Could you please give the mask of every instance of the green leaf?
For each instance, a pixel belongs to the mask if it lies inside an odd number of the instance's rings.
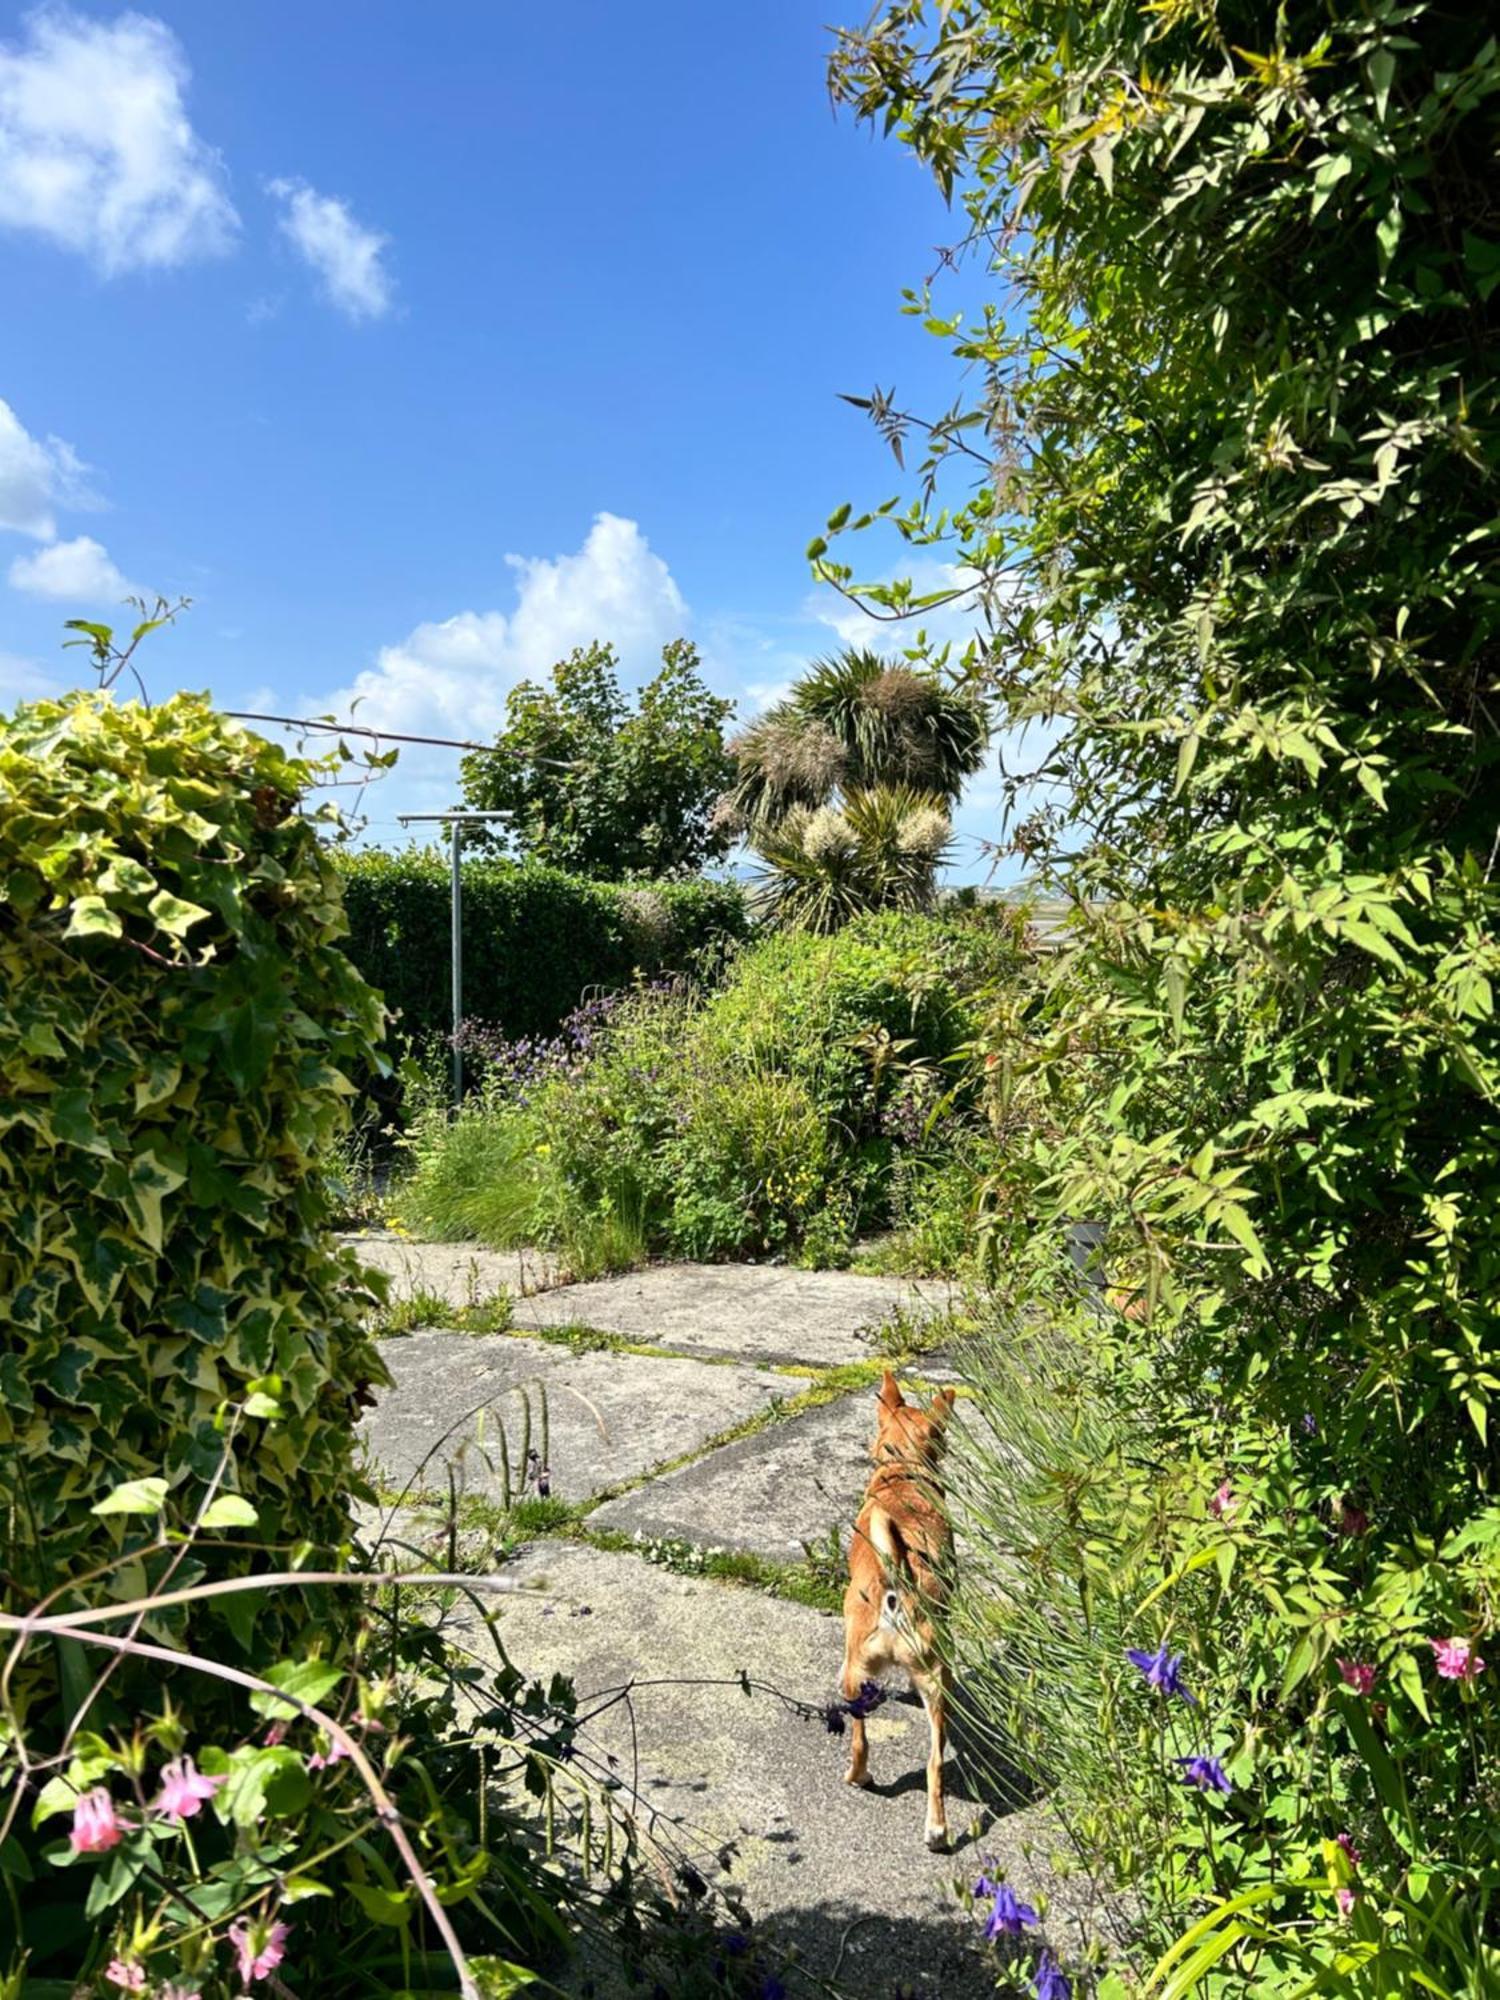
[[[1381,45],[1372,50],[1367,60],[1368,73],[1372,87],[1375,113],[1377,120],[1384,120],[1396,66],[1395,54],[1388,45]]]
[[[202,1516],[200,1527],[206,1530],[236,1527],[254,1527],[259,1517],[254,1507],[242,1497],[234,1494],[223,1494],[216,1497]]]
[[[409,1886],[398,1893],[379,1886],[350,1880],[345,1885],[347,1891],[374,1922],[387,1926],[400,1927],[409,1922],[413,1910],[415,1891]]]
[[[102,1500],[94,1504],[90,1510],[95,1516],[106,1516],[119,1514],[148,1516],[159,1514],[165,1505],[169,1489],[168,1481],[159,1477],[145,1477],[124,1482],[117,1486]]]
[[[319,1706],[344,1677],[342,1670],[323,1661],[307,1660],[279,1663],[262,1676],[306,1705]],[[279,1700],[265,1692],[257,1691],[250,1698],[252,1708],[259,1714],[274,1719],[293,1719],[302,1711],[293,1703]]]
[[[95,895],[85,895],[78,898],[71,904],[69,921],[63,934],[65,938],[95,936],[120,937],[123,933],[123,923],[118,913],[112,909],[102,897]]]
[[[157,928],[180,940],[195,925],[209,919],[211,912],[203,907],[181,898],[166,890],[161,890],[150,901],[148,908]]]

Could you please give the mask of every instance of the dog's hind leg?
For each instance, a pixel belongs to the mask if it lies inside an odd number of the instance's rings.
[[[944,1801],[943,1774],[949,1678],[946,1666],[940,1664],[923,1672],[913,1672],[912,1677],[927,1714],[930,1730],[929,1755],[926,1770],[927,1792],[926,1844],[932,1851],[946,1851],[949,1840]]]
[[[861,1787],[869,1784],[867,1733],[864,1717],[855,1713],[850,1719],[850,1761],[845,1776],[845,1783]],[[858,1695],[867,1676],[862,1663],[862,1652],[851,1639],[846,1645],[846,1655],[841,1681],[842,1691],[847,1701],[853,1701]]]

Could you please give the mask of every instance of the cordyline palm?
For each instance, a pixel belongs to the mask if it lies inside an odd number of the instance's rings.
[[[983,702],[949,684],[934,672],[887,661],[868,651],[850,649],[814,664],[788,695],[730,745],[739,768],[723,803],[726,810],[753,838],[796,805],[817,808],[839,793],[897,785],[932,794],[951,806],[983,760],[990,730]]]
[[[768,915],[783,925],[825,933],[866,909],[925,907],[932,900],[937,867],[953,836],[949,814],[967,777],[980,769],[988,740],[988,714],[981,701],[949,685],[937,673],[883,660],[870,652],[850,650],[814,664],[789,695],[731,744],[737,778],[720,803],[722,816],[745,834],[766,866],[758,881]]]

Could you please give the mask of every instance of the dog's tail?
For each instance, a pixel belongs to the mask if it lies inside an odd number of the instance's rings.
[[[927,1549],[916,1539],[909,1540],[903,1535],[897,1519],[877,1505],[871,1511],[868,1526],[869,1541],[882,1562],[888,1581],[886,1611],[894,1609],[889,1600],[892,1595],[898,1596],[901,1611],[907,1623],[941,1605],[945,1594],[944,1582]]]

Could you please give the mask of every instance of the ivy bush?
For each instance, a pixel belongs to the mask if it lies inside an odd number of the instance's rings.
[[[185,694],[154,709],[83,695],[25,706],[0,724],[0,1502],[4,1514],[3,1608],[13,1612],[94,1582],[120,1598],[246,1568],[221,1529],[257,1521],[263,1543],[284,1550],[346,1550],[357,1495],[353,1424],[383,1368],[361,1325],[361,1274],[328,1240],[320,1161],[362,1079],[378,1066],[383,1010],[344,954],[339,876],[313,822],[298,811],[310,771]],[[286,1594],[236,1596],[155,1616],[156,1637],[269,1663],[299,1644],[337,1650],[349,1613]],[[3,1757],[14,1773],[17,1723],[58,1735],[89,1684],[78,1648],[31,1647],[10,1676]],[[168,1496],[189,1493],[215,1508],[190,1558],[158,1544],[154,1522]],[[27,1898],[26,1944],[43,1956],[74,1919],[46,1892]],[[96,1731],[130,1715],[142,1676],[120,1672],[87,1711]]]
[[[540,864],[475,859],[463,862],[465,1014],[500,1025],[512,1036],[547,1034],[595,988],[619,989],[636,975],[688,971],[701,954],[744,939],[750,928],[743,892],[733,883],[694,879],[632,884],[603,883]],[[349,928],[346,950],[360,972],[382,995],[402,1036],[414,1042],[451,1033],[447,980],[434,972],[447,967],[450,949],[450,877],[447,857],[432,851],[394,852],[342,852],[338,861]]]
[[[1152,1993],[1489,1995],[1500,1989],[1496,1677],[1500,1582],[1494,1407],[1500,1384],[1500,1098],[1496,519],[1493,490],[1500,445],[1500,204],[1491,167],[1500,130],[1500,53],[1487,15],[1410,0],[1052,4],[901,0],[839,43],[835,91],[897,132],[961,198],[995,296],[968,321],[912,299],[983,390],[932,421],[904,534],[973,572],[999,626],[985,652],[1011,720],[1051,719],[1050,799],[1018,836],[1078,911],[1072,949],[993,1055],[1032,1113],[995,1164],[995,1253],[1007,1334],[975,1386],[991,1439],[972,1486],[990,1592],[970,1636],[992,1706],[1066,1810],[1090,1861],[1132,1882],[1143,1924],[1122,1951]],[[1128,1316],[1104,1320],[1073,1296],[1055,1248],[1068,1218],[1098,1222]],[[1042,1321],[1059,1341],[1017,1382],[1013,1335]],[[872,413],[910,455],[915,424],[878,397]]]

